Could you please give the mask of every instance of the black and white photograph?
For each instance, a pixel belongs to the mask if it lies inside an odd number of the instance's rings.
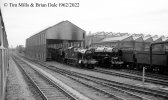
[[[168,0],[86,0],[1,0],[0,3],[0,100],[168,100]]]

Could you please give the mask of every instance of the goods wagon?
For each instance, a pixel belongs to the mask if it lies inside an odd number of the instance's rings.
[[[27,56],[40,60],[45,61],[52,60],[52,56],[51,56],[53,52],[53,49],[63,48],[65,49],[71,46],[79,46],[83,47],[85,46],[84,42],[85,38],[85,31],[72,23],[68,21],[63,21],[59,23],[44,30],[32,36],[26,40],[26,56]]]
[[[8,44],[7,37],[4,24],[2,16],[1,9],[0,10],[0,100],[5,100],[5,96],[6,84],[8,69],[9,66],[8,65],[9,58],[8,55]]]
[[[164,51],[153,51],[152,54],[152,66],[150,66],[150,55],[149,51],[123,51],[123,54],[122,59],[124,62],[124,66],[127,68],[131,69],[142,70],[143,67],[146,67],[146,70],[152,72],[157,72],[162,74],[166,74],[167,72],[165,71],[168,71],[168,52]]]

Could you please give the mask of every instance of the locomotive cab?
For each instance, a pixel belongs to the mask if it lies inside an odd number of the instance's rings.
[[[123,64],[123,62],[121,58],[122,54],[122,51],[116,48],[113,48],[111,56],[111,63],[113,64],[111,64],[113,68],[121,68]]]
[[[77,51],[78,47],[70,47],[64,50],[66,51],[63,53],[65,53],[64,58],[64,62],[68,64],[72,64],[75,65],[77,61]]]

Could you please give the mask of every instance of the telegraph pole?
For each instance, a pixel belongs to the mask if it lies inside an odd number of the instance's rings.
[[[143,66],[143,70],[142,79],[143,86],[145,82],[145,66]]]

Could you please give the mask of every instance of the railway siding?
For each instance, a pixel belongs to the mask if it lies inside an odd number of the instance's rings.
[[[19,70],[16,65],[12,59],[10,59],[9,62],[9,70],[7,82],[6,95],[6,99],[9,100],[23,99],[28,100],[35,100],[35,99],[34,95],[30,92],[28,87]]]
[[[145,84],[149,86],[149,88],[160,89],[164,88],[162,87],[167,87],[168,85],[168,81],[166,80],[162,80],[154,78],[146,77],[145,76],[145,81],[149,83]],[[136,80],[142,81],[142,76],[137,76],[132,74],[124,73],[113,71],[109,71],[102,69],[97,69],[99,68],[95,69],[94,71],[106,74],[117,76],[119,76],[131,79]],[[148,84],[150,83],[155,83],[153,84]]]
[[[68,82],[69,84],[74,84],[73,85],[74,86],[70,85],[70,86],[75,89],[79,91],[83,94],[87,95],[90,98],[94,98],[96,100],[104,100],[109,99],[111,100],[112,98],[117,99],[125,100],[127,97],[127,99],[130,98],[139,99],[142,97],[136,96],[133,94],[130,95],[130,93],[126,93],[120,92],[115,89],[107,89],[110,88],[103,85],[104,86],[99,85],[102,87],[101,89],[97,83],[98,87],[97,85],[97,88],[95,83],[88,84],[88,82],[87,81],[83,83],[83,82],[76,80],[75,80],[69,77],[69,74],[65,72],[64,74],[60,74],[64,76],[63,79],[59,77],[61,76],[59,75],[61,71],[58,71],[58,72],[54,70],[48,69],[47,67],[43,67],[37,64],[37,67],[39,67],[46,71],[47,72],[51,74],[55,77],[56,77],[60,80],[66,83],[67,85],[67,80]],[[64,77],[67,77],[71,79],[69,81],[68,81],[68,79],[67,78],[65,82]],[[80,83],[78,84],[75,83],[77,82],[74,83],[73,80],[78,82]],[[80,87],[79,87],[78,86],[84,87],[82,88],[84,89],[80,89]],[[85,90],[89,91],[87,93],[82,91],[87,91]],[[89,95],[89,92],[93,92],[91,93]],[[145,97],[144,100],[147,100]],[[97,97],[102,96],[99,98]],[[102,98],[104,99],[99,99]],[[77,87],[76,86],[77,85],[78,85]],[[95,90],[96,88],[96,92]],[[69,82],[70,81],[70,83]]]
[[[21,59],[33,68],[37,70],[41,73],[42,73],[47,77],[51,79],[51,81],[55,82],[56,83],[66,91],[80,100],[91,100],[91,99],[83,95],[77,91],[73,89],[61,81],[57,79],[50,74],[43,70],[39,68],[34,65],[23,59]]]
[[[109,74],[104,74],[92,71],[84,70],[79,69],[71,67],[69,70],[72,71],[76,72],[80,72],[80,73],[89,75],[94,76],[101,78],[106,79],[113,81],[114,81],[127,84],[135,86],[143,87],[139,85],[143,83],[142,82],[140,79],[140,81],[126,78],[121,77],[117,76],[107,75]],[[153,89],[154,90],[158,90],[159,89],[161,91],[165,91],[166,93],[166,90],[164,88],[163,90],[163,86],[154,84],[152,83],[146,82],[144,83],[148,84],[148,86],[150,85],[151,87],[145,87],[146,88]],[[59,64],[56,62],[45,62],[49,65],[52,65],[53,67]],[[67,69],[68,66],[65,65],[65,67],[61,67],[59,68],[66,69]],[[58,65],[57,67],[59,67]],[[167,87],[164,87],[165,88]]]

